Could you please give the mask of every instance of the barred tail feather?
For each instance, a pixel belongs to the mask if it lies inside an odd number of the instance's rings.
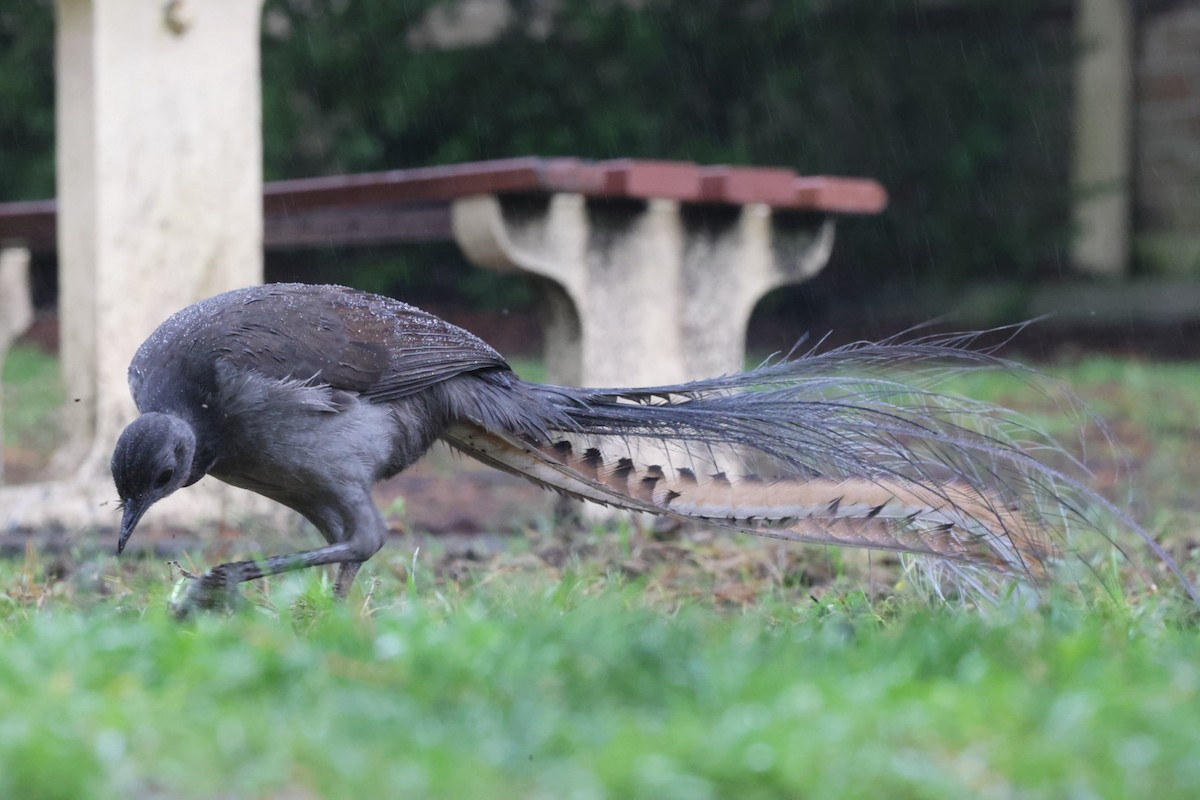
[[[443,436],[450,444],[495,466],[584,500],[796,541],[878,549],[935,557],[976,587],[983,573],[1045,583],[1054,564],[1070,549],[1073,529],[1092,528],[1090,510],[1106,511],[1134,529],[1175,573],[1195,600],[1193,589],[1149,534],[1067,471],[1086,474],[1082,464],[1024,419],[1005,409],[939,391],[938,383],[954,371],[997,368],[1039,380],[1039,376],[984,349],[971,349],[980,333],[863,343],[791,357],[739,374],[669,386],[621,389],[583,389],[519,383],[523,415],[537,417],[537,430],[514,431],[482,422],[459,422]]]
[[[471,423],[459,423],[442,437],[452,446],[488,464],[576,498],[618,508],[704,522],[724,528],[798,542],[873,549],[930,556],[967,566],[979,565],[1038,581],[1045,576],[1046,549],[1025,525],[1023,520],[962,484],[948,484],[933,491],[919,485],[886,480],[762,479],[755,476],[728,477],[724,472],[698,477],[692,468],[635,465],[630,457],[609,458],[593,447],[578,456],[566,438],[542,446],[513,434],[489,431]],[[623,449],[627,442],[613,443]]]

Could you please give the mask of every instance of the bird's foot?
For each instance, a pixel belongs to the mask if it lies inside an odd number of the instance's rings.
[[[181,577],[174,587],[169,603],[170,612],[179,620],[187,619],[196,611],[228,611],[236,607],[241,599],[236,583],[230,582],[224,573],[216,569],[200,576],[188,575]]]

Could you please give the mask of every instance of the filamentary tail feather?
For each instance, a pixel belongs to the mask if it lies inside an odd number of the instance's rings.
[[[1083,466],[1028,422],[1006,409],[938,391],[938,383],[951,373],[987,367],[1033,376],[1025,369],[984,350],[970,348],[980,334],[963,334],[857,344],[790,357],[747,372],[683,384],[645,388],[583,389],[522,383],[518,393],[538,422],[534,429],[515,432],[481,422],[460,422],[442,436],[448,443],[486,462],[572,496],[595,502],[789,540],[887,550],[934,557],[978,586],[976,571],[1039,583],[1047,581],[1053,565],[1071,548],[1072,531],[1090,526],[1088,508],[1123,514],[1077,479],[1050,464],[1050,456],[1078,473]],[[1157,553],[1175,567],[1147,533],[1133,525]]]

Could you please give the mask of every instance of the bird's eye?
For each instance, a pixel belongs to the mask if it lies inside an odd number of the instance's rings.
[[[159,473],[155,481],[155,487],[160,489],[165,487],[173,478],[174,472],[171,468]]]

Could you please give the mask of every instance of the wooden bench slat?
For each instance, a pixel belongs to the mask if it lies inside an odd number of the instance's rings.
[[[661,198],[681,200],[694,200],[699,197],[701,184],[699,167],[689,162],[674,162],[639,160],[615,160],[600,163],[598,167],[603,171],[603,184],[600,194],[611,197],[622,197],[638,199]]]
[[[324,206],[366,205],[378,203],[394,203],[445,200],[476,194],[531,191],[541,188],[541,172],[546,160],[538,158],[519,158],[502,160],[349,175],[332,176],[272,182],[264,185],[264,208],[267,213]]]
[[[786,206],[793,202],[795,195],[794,183],[796,176],[792,170],[779,168],[765,168],[716,166],[702,169],[699,199],[705,202],[738,204],[755,203],[764,203],[775,206]]]
[[[875,180],[825,176],[796,176],[792,169],[722,166],[702,167],[690,162],[621,159],[596,162],[567,157],[555,158],[525,157],[460,164],[271,182],[263,186],[265,245],[275,247],[340,242],[426,241],[450,238],[448,202],[458,198],[480,194],[573,192],[595,197],[643,199],[666,198],[687,202],[736,204],[763,203],[776,208],[843,214],[875,214],[887,205],[887,192]],[[56,204],[54,199],[0,204],[0,243],[13,239],[38,252],[56,249]]]
[[[887,203],[887,193],[881,185],[873,180],[832,177],[797,177],[794,183],[795,196],[791,207],[800,209],[850,214],[875,214],[883,210]]]
[[[357,207],[316,208],[302,211],[264,216],[264,247],[271,249],[308,246],[365,245],[438,241],[453,239],[451,207],[449,201],[433,204],[411,205],[376,205]]]
[[[19,241],[23,246],[39,251],[55,249],[56,243],[56,202],[52,200],[39,200],[4,203],[0,205],[0,245],[7,240]]]

